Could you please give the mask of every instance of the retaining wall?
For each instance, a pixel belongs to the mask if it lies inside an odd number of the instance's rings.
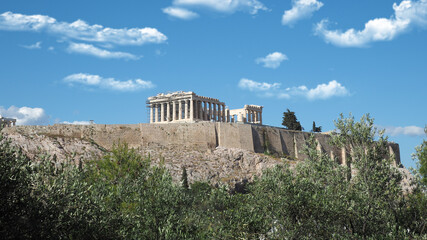
[[[229,148],[238,148],[260,153],[264,152],[267,148],[271,152],[297,159],[304,159],[304,155],[301,152],[305,145],[305,141],[309,138],[310,133],[297,131],[292,131],[282,128],[247,124],[231,123],[198,122],[198,123],[143,124],[113,125],[98,124],[88,125],[73,125],[57,124],[50,126],[20,126],[2,129],[3,132],[18,132],[23,135],[28,134],[42,134],[54,137],[63,137],[80,138],[90,140],[107,149],[111,149],[114,143],[121,141],[128,143],[130,147],[138,148],[151,145],[155,145],[166,148],[180,148],[202,150],[212,150],[218,146]],[[318,150],[337,158],[341,163],[345,163],[345,150],[336,148],[329,144],[330,137],[328,134],[316,133],[315,137],[318,143]],[[395,143],[389,143],[389,152],[395,156],[395,164],[400,166],[400,156],[399,145]]]

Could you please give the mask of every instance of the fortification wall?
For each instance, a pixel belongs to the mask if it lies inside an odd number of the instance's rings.
[[[2,129],[2,131],[8,133],[17,132],[24,135],[34,134],[66,138],[77,138],[89,140],[94,142],[106,149],[111,149],[114,143],[121,141],[128,143],[130,147],[139,148],[155,145],[159,147],[180,149],[181,148],[193,150],[213,150],[218,146],[226,148],[237,148],[259,153],[266,151],[267,149],[271,152],[297,159],[304,159],[304,155],[301,152],[310,133],[296,131],[292,131],[276,127],[234,123],[212,122],[200,122],[198,123],[143,124],[115,125],[94,124],[92,125],[72,125],[56,124],[52,126],[20,126]],[[336,148],[329,144],[330,136],[326,134],[316,133],[315,137],[318,143],[318,150],[337,158],[341,163],[345,163],[345,150]],[[389,143],[389,152],[395,156],[395,164],[400,166],[400,158],[399,145],[395,143]]]

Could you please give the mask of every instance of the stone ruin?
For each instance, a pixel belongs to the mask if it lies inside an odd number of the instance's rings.
[[[7,127],[16,126],[16,119],[10,118],[6,118],[1,115],[0,116],[0,126]]]
[[[230,110],[224,103],[217,99],[203,96],[199,96],[193,92],[189,92],[177,91],[178,92],[166,93],[167,94],[161,93],[148,98],[147,102],[147,106],[150,110],[150,123],[191,122],[207,121],[216,122],[248,123],[262,125],[262,106],[254,105],[246,105],[241,109]]]

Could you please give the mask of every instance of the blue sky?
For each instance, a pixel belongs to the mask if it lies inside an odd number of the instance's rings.
[[[289,0],[285,1],[265,0],[193,0],[95,1],[40,1],[2,0],[0,7],[0,115],[18,118],[18,124],[84,123],[92,119],[97,123],[114,124],[147,122],[146,98],[158,93],[178,90],[193,91],[200,95],[218,98],[232,108],[240,108],[245,104],[264,105],[263,120],[266,125],[280,126],[283,112],[288,108],[294,111],[306,130],[310,130],[314,120],[325,132],[334,129],[333,122],[343,112],[346,116],[351,112],[357,119],[369,112],[377,125],[386,128],[390,139],[400,144],[402,160],[405,166],[414,166],[411,156],[415,146],[420,144],[425,136],[423,129],[427,121],[426,101],[427,79],[427,0],[409,1],[369,1]]]

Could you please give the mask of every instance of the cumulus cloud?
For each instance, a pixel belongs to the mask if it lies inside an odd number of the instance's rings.
[[[289,87],[285,89],[280,89],[281,83],[272,83],[258,82],[244,78],[239,81],[238,87],[242,89],[251,91],[253,92],[257,92],[259,96],[266,97],[274,97],[280,99],[289,99],[295,97],[303,97],[309,100],[327,99],[333,97],[340,97],[349,95],[349,91],[343,86],[341,84],[334,80],[326,84],[320,84],[315,87],[310,89],[304,85],[299,86],[295,87]]]
[[[64,121],[60,123],[64,124],[77,125],[89,125],[92,123],[89,121],[74,121],[72,122]]]
[[[391,126],[393,127],[385,127],[385,133],[392,136],[402,135],[415,136],[422,136],[426,133],[424,133],[424,128],[416,126],[409,126],[399,127],[395,127]]]
[[[67,49],[69,52],[82,54],[89,55],[101,58],[108,59],[112,59],[114,58],[119,59],[123,59],[138,60],[140,57],[137,56],[129,53],[116,51],[110,51],[103,49],[98,48],[90,44],[80,43],[70,43]]]
[[[233,13],[237,11],[245,11],[251,14],[257,14],[261,10],[269,10],[262,3],[257,0],[174,0],[172,4],[173,6],[163,9],[163,12],[169,15],[183,19],[192,19],[198,16],[198,14],[187,9],[190,8],[204,8],[219,12],[229,13]]]
[[[115,29],[96,24],[94,25],[90,25],[84,21],[79,19],[71,23],[58,21],[54,18],[44,15],[27,15],[9,12],[6,12],[0,15],[0,30],[15,31],[45,32],[59,36],[63,38],[92,42],[109,43],[120,45],[141,45],[147,43],[161,43],[166,41],[167,37],[156,29],[147,27],[143,28],[125,28]]]
[[[287,60],[288,60],[288,57],[284,54],[279,52],[275,52],[270,54],[269,54],[265,57],[256,59],[256,63],[260,64],[261,62],[265,68],[272,68],[274,69],[279,67],[282,61]]]
[[[41,47],[41,43],[43,42],[38,41],[40,42],[37,42],[31,45],[23,45],[22,47],[29,49],[40,49]]]
[[[7,109],[6,109],[1,106],[0,107],[0,114],[4,117],[17,119],[16,125],[43,125],[48,124],[49,116],[47,116],[44,110],[45,109],[40,108],[20,107],[20,108],[13,106],[12,106]]]
[[[130,80],[124,81],[115,80],[114,78],[104,78],[98,75],[94,75],[83,73],[74,74],[67,76],[62,80],[72,86],[75,84],[79,84],[90,87],[107,89],[120,91],[124,92],[129,91],[135,91],[145,89],[149,89],[154,87],[154,84],[150,81],[145,81],[141,79]]]
[[[271,84],[263,82],[257,82],[249,79],[243,78],[239,81],[239,83],[238,85],[241,89],[245,89],[251,91],[267,91],[279,88],[280,87],[280,83],[275,83]]]
[[[311,17],[314,12],[319,10],[323,5],[323,3],[319,1],[315,0],[293,0],[292,8],[290,10],[286,10],[283,15],[282,18],[282,24],[285,25],[293,26],[297,21],[302,19]]]
[[[407,31],[412,27],[427,27],[427,0],[411,1],[405,0],[399,4],[393,3],[394,15],[389,18],[378,18],[370,20],[366,23],[363,30],[356,30],[352,28],[345,31],[337,30],[328,30],[328,20],[323,20],[316,25],[315,29],[315,33],[324,38],[327,43],[342,47],[363,47],[368,45],[369,43],[379,41],[388,41]]]
[[[321,84],[317,85],[317,87],[313,89],[304,89],[303,88],[302,93],[306,95],[307,98],[311,100],[318,99],[325,99],[330,98],[334,96],[344,96],[349,95],[349,93],[347,89],[335,80],[332,80],[334,81],[331,81],[327,84]]]
[[[187,9],[178,7],[169,7],[162,9],[163,12],[173,17],[182,19],[187,20],[193,19],[198,17],[199,15],[196,13]]]

